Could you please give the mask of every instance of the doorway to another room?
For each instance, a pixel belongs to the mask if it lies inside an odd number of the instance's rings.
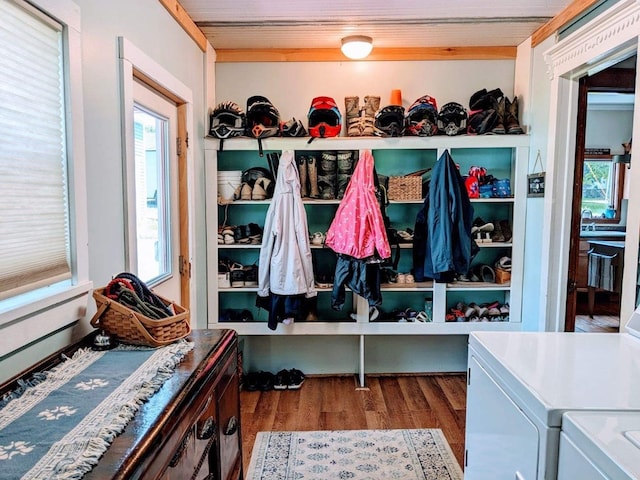
[[[627,170],[630,157],[635,85],[635,68],[636,56],[599,72],[580,79],[576,140],[576,157],[574,174],[572,227],[565,330],[580,332],[620,332],[620,306],[623,272],[627,209],[627,200],[629,196],[629,184]]]

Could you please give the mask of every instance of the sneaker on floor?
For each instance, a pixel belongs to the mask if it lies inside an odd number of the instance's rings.
[[[293,390],[300,389],[305,380],[305,376],[302,371],[297,369],[293,368],[289,370],[289,379],[288,388]]]
[[[276,374],[274,383],[273,388],[276,390],[285,390],[289,387],[290,381],[290,374],[288,370],[284,369]]]
[[[244,376],[243,383],[243,388],[247,391],[258,391],[259,374],[256,372],[249,372]]]
[[[271,373],[267,371],[260,371],[258,374],[258,388],[262,391],[269,391],[274,388],[275,376]]]

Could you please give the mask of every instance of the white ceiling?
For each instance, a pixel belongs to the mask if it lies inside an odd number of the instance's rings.
[[[181,0],[181,4],[216,49],[286,48],[338,48],[342,37],[354,34],[368,35],[374,38],[374,48],[496,46],[516,46],[530,36],[534,31],[569,5],[572,0],[326,0],[319,2],[295,0]]]

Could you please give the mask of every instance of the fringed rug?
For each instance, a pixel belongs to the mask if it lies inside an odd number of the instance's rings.
[[[0,477],[10,479],[79,479],[94,467],[117,435],[121,433],[143,403],[151,397],[173,373],[177,365],[193,347],[193,343],[180,341],[171,345],[157,349],[123,346],[104,352],[82,349],[51,370],[36,375],[17,390],[0,399]]]
[[[343,480],[389,480],[393,479],[412,480],[459,480],[463,478],[462,471],[440,429],[406,429],[402,430],[359,430],[288,432],[259,432],[256,438],[248,471],[245,480]]]

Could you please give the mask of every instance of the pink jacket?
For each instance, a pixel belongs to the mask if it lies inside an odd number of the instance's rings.
[[[345,254],[360,259],[373,256],[376,251],[381,258],[390,258],[391,252],[382,215],[375,193],[375,188],[373,180],[374,162],[371,150],[361,150],[359,160],[346,190],[345,195],[338,208],[336,214],[328,231],[325,244],[337,253]]]

